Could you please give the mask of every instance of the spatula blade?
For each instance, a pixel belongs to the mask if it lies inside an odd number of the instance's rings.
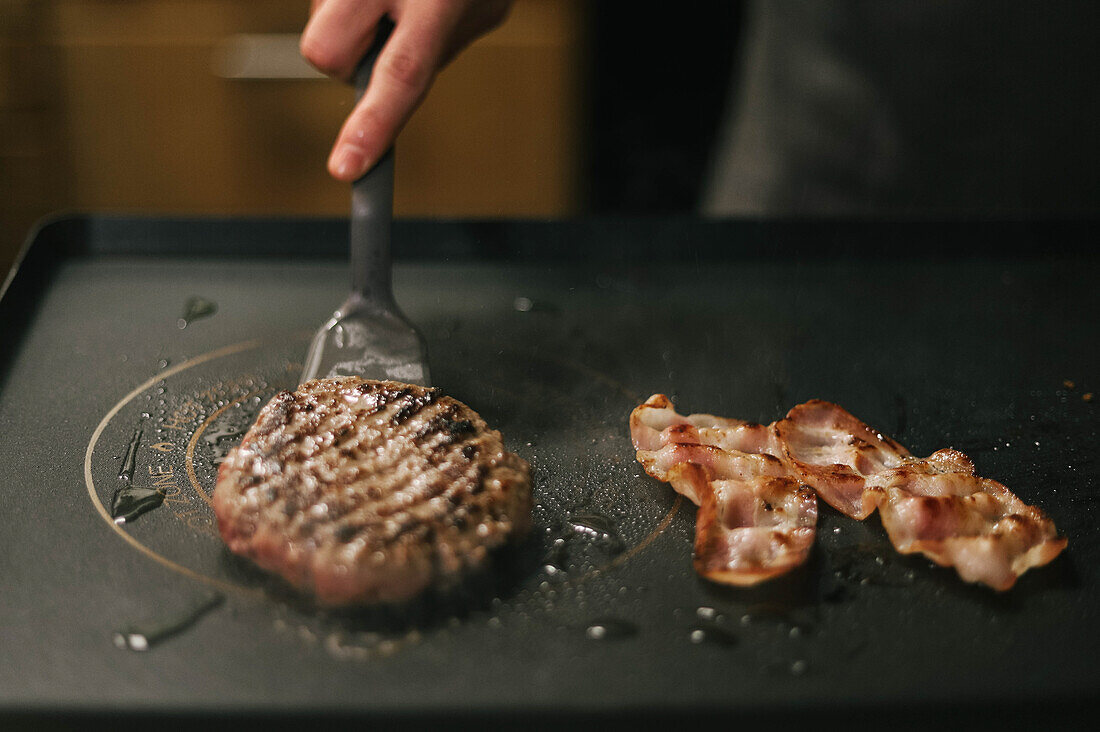
[[[370,312],[341,308],[315,335],[310,347],[300,382],[316,378],[352,375],[368,379],[391,380],[427,386],[431,384],[424,341],[415,328],[399,313],[389,310],[377,310]]]

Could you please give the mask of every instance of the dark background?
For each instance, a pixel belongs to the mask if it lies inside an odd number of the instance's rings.
[[[745,12],[742,1],[699,3],[692,7],[690,20],[675,17],[653,4],[614,0],[592,4],[592,58],[589,112],[591,128],[588,201],[593,213],[689,212],[696,208],[720,118],[727,105],[727,91],[741,45]]]

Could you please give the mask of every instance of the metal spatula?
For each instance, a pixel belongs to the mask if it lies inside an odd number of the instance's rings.
[[[355,375],[370,379],[387,379],[427,386],[430,382],[425,343],[422,336],[396,305],[392,291],[392,265],[390,251],[393,195],[394,154],[392,147],[373,168],[352,184],[350,255],[352,290],[346,301],[315,335],[306,358],[301,380],[344,375]],[[389,33],[380,29],[377,39],[357,70],[355,80],[357,100],[365,93],[377,54]]]

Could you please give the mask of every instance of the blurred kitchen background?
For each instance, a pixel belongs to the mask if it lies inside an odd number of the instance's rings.
[[[308,0],[0,0],[0,183],[1,267],[5,268],[34,220],[51,211],[74,210],[233,215],[347,215],[349,188],[328,178],[323,164],[352,98],[349,88],[314,73],[298,56],[296,38],[308,16]],[[708,144],[721,109],[740,11],[736,3],[715,3],[699,38],[667,38],[667,17],[631,15],[628,3],[587,3],[576,0],[518,0],[504,25],[472,46],[441,74],[424,105],[402,134],[397,159],[395,213],[407,217],[564,217],[595,210],[690,209],[696,200]],[[716,69],[708,88],[670,85],[666,66],[670,55],[696,67]],[[592,44],[602,37],[602,63],[594,63]],[[654,105],[653,92],[659,84],[664,98]]]
[[[707,211],[743,215],[877,214],[1092,215],[1097,203],[1097,3],[1080,2],[987,4],[919,2],[886,3],[902,13],[879,15],[880,3],[825,3],[698,2],[686,10],[624,0],[518,0],[505,24],[463,53],[442,75],[399,141],[395,209],[403,217],[541,217]],[[297,37],[307,18],[308,0],[0,0],[0,272],[5,271],[35,220],[50,212],[73,210],[243,216],[344,216],[348,207],[348,188],[327,178],[324,160],[351,101],[350,89],[313,73],[297,56]],[[885,192],[898,160],[936,182],[938,170],[955,182],[854,207],[831,206],[827,197],[853,183],[825,172],[790,196],[753,197],[801,164],[821,172],[822,158],[879,155],[871,167]],[[874,109],[902,110],[903,123],[920,111],[883,103],[874,77],[852,79],[843,53],[831,59],[781,50],[784,42],[810,47],[824,37],[858,49],[856,61],[888,73],[893,85],[921,90],[913,105],[948,98],[941,124],[918,130],[922,145],[906,147],[874,120]],[[1007,134],[988,135],[983,154],[969,157],[953,145],[972,110],[951,101],[953,93],[1002,119],[1021,122]],[[707,181],[731,174],[752,190],[725,208],[704,190]],[[782,94],[812,81],[848,100],[840,117],[809,93],[785,104]],[[800,141],[777,157],[754,156],[764,139],[783,131]],[[719,170],[717,145],[736,152],[741,169]],[[1013,174],[981,175],[1007,154],[1014,162]],[[935,198],[946,187],[974,202],[969,208]],[[723,136],[724,120],[739,113],[750,122]],[[955,8],[947,22],[926,16],[927,9]],[[919,33],[942,26],[947,32],[925,42]],[[961,87],[952,81],[977,71],[977,80]],[[843,135],[820,135],[819,119]],[[960,64],[950,51],[963,47]]]

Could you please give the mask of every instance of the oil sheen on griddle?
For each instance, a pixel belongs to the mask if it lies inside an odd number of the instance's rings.
[[[214,466],[221,465],[231,449],[239,443],[241,438],[253,421],[254,415],[242,410],[240,402],[236,402],[213,422],[202,435],[203,442],[211,448],[212,455],[211,461]]]
[[[144,430],[140,424],[134,431],[129,443],[118,474],[120,485],[116,490],[111,503],[111,515],[115,522],[119,524],[130,522],[145,513],[162,505],[164,500],[164,493],[158,489],[133,486],[137,456]]]
[[[556,532],[544,561],[544,571],[551,577],[583,575],[605,565],[623,552],[626,546],[615,523],[604,514],[586,510],[579,510],[569,514]]]

